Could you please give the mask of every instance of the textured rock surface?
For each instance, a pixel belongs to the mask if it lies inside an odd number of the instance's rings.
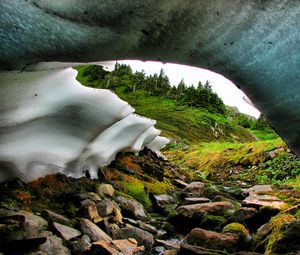
[[[87,62],[116,59],[144,59],[174,62],[206,68],[218,72],[234,81],[265,114],[270,119],[271,123],[297,153],[300,152],[299,132],[300,120],[299,116],[300,96],[299,78],[298,74],[300,59],[299,41],[300,33],[300,21],[297,17],[299,9],[299,1],[266,1],[256,0],[245,2],[240,0],[184,1],[158,2],[154,0],[140,1],[92,1],[88,2],[81,0],[73,4],[72,0],[61,2],[57,0],[37,0],[23,1],[14,0],[0,2],[1,15],[0,68],[13,70],[31,69],[30,64],[46,61],[75,62]],[[38,68],[48,68],[53,64],[40,64]]]

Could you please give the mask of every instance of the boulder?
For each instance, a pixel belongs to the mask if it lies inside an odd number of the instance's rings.
[[[233,209],[233,205],[229,202],[225,201],[221,202],[217,202],[205,203],[181,206],[176,209],[177,214],[182,216],[191,218],[192,217],[198,214],[203,215],[203,214],[207,214],[224,215],[229,210]]]
[[[144,221],[138,220],[137,223],[139,227],[140,228],[149,232],[155,235],[157,234],[157,229],[153,226],[149,224],[142,222]]]
[[[115,206],[116,207],[119,209],[118,205],[114,202],[107,198],[106,198],[96,204],[98,212],[101,217],[105,217],[111,214],[113,214]]]
[[[237,235],[239,240],[237,249],[238,248],[240,250],[246,250],[250,247],[252,239],[252,238],[249,232],[245,227],[245,226],[239,223],[230,223],[223,228],[222,233],[225,234],[233,234]]]
[[[110,197],[112,197],[114,194],[114,189],[112,185],[108,184],[98,184],[96,187],[97,194],[101,197],[103,198],[107,196]]]
[[[248,207],[252,207],[259,208],[259,207],[266,206],[274,208],[280,210],[285,207],[286,207],[286,202],[285,204],[282,200],[275,196],[271,195],[268,194],[274,191],[271,185],[256,185],[246,190],[248,192],[249,196],[245,198],[242,202],[243,205]]]
[[[154,243],[154,238],[152,234],[146,231],[136,227],[128,226],[124,228],[121,228],[116,234],[115,239],[121,239],[132,238],[136,239],[139,245],[143,245],[148,251],[151,250],[152,247]]]
[[[90,237],[92,241],[103,241],[110,242],[112,239],[102,230],[96,225],[94,223],[87,219],[81,218],[80,221],[81,228],[82,232]]]
[[[117,196],[115,200],[118,202],[122,210],[123,215],[136,219],[138,219],[143,220],[147,218],[146,212],[143,205],[135,200],[133,199],[129,199],[122,196]]]
[[[232,234],[221,234],[216,232],[210,231],[205,230],[200,228],[195,228],[185,237],[187,244],[189,244],[195,246],[200,246],[206,248],[212,248],[219,250],[225,250],[231,252],[236,251],[238,245],[239,239],[238,235]]]
[[[61,237],[65,240],[69,240],[73,238],[77,237],[81,235],[81,232],[75,229],[65,225],[55,222],[54,221],[52,225],[53,227],[60,237]]]
[[[56,222],[61,224],[70,226],[71,225],[71,221],[67,218],[50,210],[45,209],[45,210],[42,211],[42,216],[50,223]]]
[[[103,220],[99,215],[98,212],[96,204],[92,200],[88,199],[81,201],[81,207],[79,211],[80,215],[85,218],[87,218],[92,221],[92,222],[97,223]]]

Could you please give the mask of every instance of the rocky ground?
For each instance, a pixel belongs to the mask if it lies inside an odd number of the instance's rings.
[[[129,154],[119,155],[116,161],[110,166],[99,170],[99,180],[90,180],[87,171],[86,178],[75,179],[60,175],[50,175],[27,184],[17,179],[0,185],[0,254],[51,254],[55,255],[82,254],[128,255],[133,254],[162,254],[166,255],[181,254],[299,254],[300,250],[300,205],[296,203],[287,203],[278,198],[278,192],[269,185],[258,185],[251,187],[223,186],[209,182],[191,181],[177,171],[168,162],[145,150],[139,158]],[[293,194],[296,198],[300,194]]]

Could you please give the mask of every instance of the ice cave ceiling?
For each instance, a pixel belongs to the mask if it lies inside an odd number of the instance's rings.
[[[9,117],[4,114],[13,103],[7,104],[7,100],[2,101],[3,97],[11,96],[11,101],[20,99],[19,107],[28,102],[19,96],[14,96],[17,92],[9,85],[26,76],[27,72],[39,69],[57,68],[59,64],[39,65],[40,62],[92,62],[105,60],[128,59],[155,60],[185,64],[209,69],[223,75],[231,80],[244,91],[253,102],[268,118],[271,124],[297,154],[300,155],[300,1],[291,0],[184,0],[88,0],[0,0],[0,69],[3,70],[0,87],[1,99],[0,111],[1,136],[14,124],[8,120],[16,112],[11,111]],[[25,71],[19,76],[7,71],[21,71]],[[72,101],[72,93],[65,97]],[[46,70],[45,77],[51,74]],[[0,142],[3,151],[4,143]],[[22,87],[25,92],[27,87]],[[55,87],[59,90],[59,84]]]

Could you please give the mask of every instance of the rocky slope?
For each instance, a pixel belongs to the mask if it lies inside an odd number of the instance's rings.
[[[110,166],[98,170],[99,180],[90,180],[88,171],[85,178],[75,179],[61,175],[49,175],[27,184],[17,179],[2,184],[0,189],[0,253],[7,254],[110,254],[114,255],[129,254],[260,254],[296,254],[300,250],[299,241],[299,204],[293,206],[278,198],[270,185],[257,185],[250,188],[226,187],[208,182],[190,182],[166,161],[159,158],[151,152],[146,150],[138,157],[130,153],[118,155],[117,159]]]

